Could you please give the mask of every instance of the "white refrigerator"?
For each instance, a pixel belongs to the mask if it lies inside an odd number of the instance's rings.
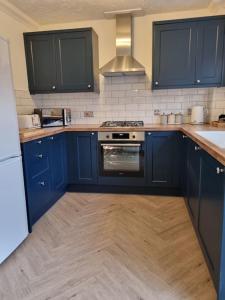
[[[19,139],[19,132],[17,118],[15,97],[12,80],[11,68],[8,42],[1,38],[0,39],[0,264],[17,248],[28,235],[28,225],[26,207],[24,185],[22,165],[22,160]]]

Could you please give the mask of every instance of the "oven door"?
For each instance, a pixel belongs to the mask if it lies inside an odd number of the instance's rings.
[[[100,143],[100,170],[101,176],[108,176],[113,177],[111,176],[132,177],[144,177],[144,150],[143,143],[129,143],[131,142],[117,143],[114,142],[110,143]]]

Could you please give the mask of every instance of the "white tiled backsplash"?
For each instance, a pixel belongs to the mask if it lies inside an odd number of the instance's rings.
[[[217,119],[219,114],[225,112],[225,88],[215,89],[207,89],[203,88],[166,90],[151,91],[149,80],[144,76],[105,78],[101,77],[100,94],[94,93],[75,93],[31,95],[26,91],[16,91],[17,105],[18,114],[31,113],[34,107],[69,107],[72,111],[72,124],[98,124],[107,120],[142,120],[146,123],[158,123],[158,116],[154,116],[154,111],[158,110],[162,113],[176,113],[180,112],[184,114],[186,122],[188,118],[189,109],[194,105],[202,105],[209,108],[210,119]],[[93,112],[93,117],[85,117],[85,112]]]
[[[210,120],[217,120],[219,115],[221,114],[225,114],[225,88],[215,88],[209,90],[209,101],[208,105],[209,109],[209,116]]]

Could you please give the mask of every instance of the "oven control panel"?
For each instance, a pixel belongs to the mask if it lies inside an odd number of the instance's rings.
[[[145,139],[145,133],[143,132],[98,132],[98,140],[101,141],[144,141]]]

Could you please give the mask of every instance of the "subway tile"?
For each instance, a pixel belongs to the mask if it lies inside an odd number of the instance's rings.
[[[187,114],[188,108],[196,104],[208,106],[213,116],[217,115],[219,111],[225,110],[225,89],[185,89],[163,90],[152,91],[150,88],[151,83],[146,76],[123,77],[109,78],[105,78],[101,76],[101,90],[100,94],[96,93],[72,93],[56,94],[30,95],[28,91],[16,91],[17,105],[17,109],[18,113],[24,113],[28,111],[32,111],[33,107],[70,107],[72,110],[72,122],[77,124],[90,122],[97,124],[107,119],[122,120],[142,119],[149,122],[147,123],[156,122],[156,118],[154,115],[154,109],[158,109],[162,112],[176,112],[180,111]],[[94,112],[94,118],[84,118],[84,110],[89,110]]]

